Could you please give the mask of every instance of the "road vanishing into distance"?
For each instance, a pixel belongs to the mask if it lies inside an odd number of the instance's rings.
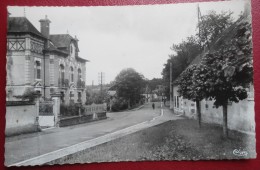
[[[94,122],[88,123],[72,126],[59,128],[55,128],[36,133],[20,135],[21,136],[8,137],[6,138],[5,149],[5,166],[14,166],[18,163],[44,155],[54,151],[61,150],[68,147],[103,136],[107,134],[112,134],[116,132],[126,128],[137,127],[136,125],[148,122],[160,118],[161,122],[160,123],[170,120],[172,115],[170,113],[166,114],[163,114],[163,109],[161,109],[161,103],[155,103],[155,109],[152,108],[152,103],[148,103],[139,109],[130,111],[118,112],[107,113],[107,119]]]

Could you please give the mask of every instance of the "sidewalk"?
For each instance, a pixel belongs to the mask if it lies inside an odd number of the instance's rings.
[[[5,146],[6,151],[5,154],[5,164],[8,166],[14,166],[33,165],[44,164],[51,161],[76,152],[80,150],[110,141],[115,139],[135,132],[164,122],[169,120],[165,119],[167,118],[157,119],[157,118],[161,117],[160,110],[158,106],[154,111],[150,106],[146,105],[141,109],[129,112],[116,113],[111,119],[105,120],[101,123],[94,123],[91,125],[88,124],[62,128],[51,129],[46,131],[21,137],[11,139],[7,139]]]

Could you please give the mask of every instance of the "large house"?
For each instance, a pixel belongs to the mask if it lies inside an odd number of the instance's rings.
[[[79,57],[78,39],[68,34],[50,34],[50,21],[47,16],[39,21],[41,30],[39,32],[30,21],[25,17],[8,17],[7,48],[7,69],[6,100],[17,100],[17,96],[23,95],[28,91],[34,91],[40,94],[42,98],[47,99],[51,97],[51,94],[60,93],[62,102],[68,104],[72,102],[80,102],[85,103],[86,98],[85,93],[86,64],[87,60]]]

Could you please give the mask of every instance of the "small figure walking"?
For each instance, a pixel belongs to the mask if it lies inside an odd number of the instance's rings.
[[[155,106],[154,102],[152,105],[154,111]]]

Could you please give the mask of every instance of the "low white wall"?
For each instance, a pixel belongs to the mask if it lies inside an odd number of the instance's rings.
[[[20,105],[7,105],[6,108],[6,135],[9,136],[7,135],[19,134],[33,131],[37,131],[36,121],[37,113],[37,109],[36,105],[22,105],[18,104]]]
[[[39,116],[39,125],[45,127],[43,126],[48,127],[54,127],[55,125],[55,120],[54,122],[55,118],[54,116]]]
[[[238,103],[230,103],[228,106],[228,128],[234,130],[245,132],[254,133],[255,131],[255,119],[254,104],[254,100],[246,99],[244,100],[243,100]],[[221,125],[222,125],[223,119],[223,112],[222,107],[217,108],[213,105],[214,101],[210,101],[202,100],[201,105],[202,121],[208,123],[215,123]],[[187,117],[197,119],[197,114],[196,107],[195,103],[191,101],[186,99],[182,99],[183,104],[183,108],[175,111],[178,111],[182,113]]]
[[[249,90],[248,93],[248,98],[237,103],[233,102],[228,104],[228,128],[232,130],[235,130],[253,134],[255,133],[255,122],[254,99],[254,95],[253,86],[251,85]],[[223,111],[222,107],[216,108],[213,103],[215,101],[205,100],[206,99],[202,100],[200,104],[201,104],[202,121],[208,123],[213,123],[217,124],[222,125],[223,119]],[[174,110],[176,113],[180,113],[190,118],[197,119],[197,116],[196,103],[192,101],[179,97],[179,108],[174,107]],[[178,87],[174,86],[173,92],[174,96],[178,96]]]

